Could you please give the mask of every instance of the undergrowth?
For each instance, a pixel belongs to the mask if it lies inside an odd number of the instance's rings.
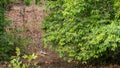
[[[119,49],[120,49],[120,7],[120,1],[118,0],[50,0],[46,2],[47,14],[47,15],[44,22],[42,26],[43,30],[45,30],[44,39],[44,44],[46,47],[48,42],[49,43],[50,42],[52,47],[56,49],[59,53],[61,58],[63,58],[68,61],[77,60],[81,62],[86,63],[91,61],[95,59],[103,59],[99,62],[106,62],[110,60],[106,60],[110,58],[111,60],[117,58],[119,61],[119,58],[117,57],[120,53]]]

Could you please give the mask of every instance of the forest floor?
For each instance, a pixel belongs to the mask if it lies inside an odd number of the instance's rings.
[[[35,61],[39,62],[39,63],[41,67],[42,68],[120,68],[120,66],[115,64],[112,64],[100,66],[82,65],[78,65],[74,63],[68,63],[60,59],[58,53],[53,50],[49,50],[48,48],[44,48],[42,38],[43,33],[44,35],[44,30],[43,32],[40,28],[40,26],[43,21],[45,14],[44,10],[43,12],[44,6],[42,5],[37,5],[25,6],[17,4],[18,5],[14,5],[7,13],[7,16],[8,14],[10,20],[13,22],[10,27],[13,27],[17,29],[23,29],[21,28],[25,29],[25,33],[22,34],[27,38],[32,38],[34,42],[31,44],[29,44],[28,49],[32,52],[33,52],[38,55],[38,57]],[[39,52],[42,51],[46,53],[47,54],[43,54],[43,55]]]

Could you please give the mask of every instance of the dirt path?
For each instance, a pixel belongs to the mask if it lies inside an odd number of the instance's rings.
[[[41,23],[43,20],[45,12],[44,14],[43,10],[43,6],[39,5],[24,6],[18,5],[14,5],[11,9],[7,14],[8,14],[10,20],[12,20],[13,24],[12,22],[11,27],[13,27],[17,29],[25,29],[25,33],[22,34],[27,38],[31,38],[30,37],[33,39],[34,43],[29,45],[28,49],[30,50],[39,56],[37,60],[38,61],[41,63],[45,63],[48,64],[52,63],[54,61],[59,59],[58,56],[58,54],[54,51],[46,49],[48,48],[43,48],[42,37],[43,32],[40,28]]]

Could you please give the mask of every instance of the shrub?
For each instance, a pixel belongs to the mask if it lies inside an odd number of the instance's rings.
[[[32,2],[36,2],[34,3],[38,5],[39,3],[40,5],[41,0],[25,0],[25,5],[29,6]]]
[[[35,0],[35,4],[40,4],[41,2],[41,0]]]
[[[10,64],[7,66],[10,68],[32,68],[30,67],[35,68],[40,68],[40,66],[37,66],[37,64],[38,62],[31,63],[32,61],[33,60],[37,58],[37,56],[33,54],[31,55],[23,55],[21,58],[21,53],[19,48],[17,46],[16,49],[16,56],[12,56],[11,59]],[[22,58],[25,59],[28,59],[26,60],[27,62],[28,63],[23,62],[22,59]]]
[[[46,2],[47,11],[47,15],[43,24],[42,25],[42,29],[44,29],[46,33],[45,32],[44,39],[44,43],[46,46],[48,42],[51,42],[51,46],[57,50],[60,54],[60,57],[64,57],[65,59],[69,61],[76,60],[82,61],[84,63],[93,59],[100,58],[101,56],[105,60],[109,58],[114,58],[118,55],[120,54],[120,50],[119,52],[120,46],[120,19],[120,9],[119,4],[120,6],[120,1],[118,0],[51,0]]]
[[[32,0],[25,0],[25,4],[28,6],[31,4]]]
[[[9,57],[15,54],[15,50],[16,46],[20,48],[22,50],[24,50],[27,45],[27,43],[25,42],[27,42],[25,38],[23,38],[20,34],[24,32],[22,29],[17,29],[13,27],[9,28],[6,27],[9,26],[12,22],[7,20],[7,16],[5,14],[8,8],[10,3],[15,1],[13,0],[1,0],[0,3],[0,61],[3,60],[8,60],[11,58]]]
[[[9,2],[9,0],[6,1],[6,0],[2,0],[0,1],[0,61],[1,59],[3,60],[4,59],[8,58],[9,56],[7,54],[11,48],[10,48],[10,46],[7,46],[9,44],[7,42],[8,40],[7,37],[4,36],[4,35],[6,33],[4,28],[5,26],[10,24],[10,21],[6,21],[6,16],[5,16],[5,12]],[[5,39],[6,38],[6,39]],[[7,44],[7,45],[6,44]]]

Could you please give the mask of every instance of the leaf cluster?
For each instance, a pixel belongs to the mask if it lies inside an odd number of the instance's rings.
[[[48,42],[51,42],[51,46],[57,50],[60,54],[60,57],[64,57],[66,59],[70,61],[74,60],[78,60],[83,62],[84,63],[85,63],[93,59],[104,57],[103,59],[114,58],[120,54],[120,50],[119,52],[120,46],[119,47],[120,43],[120,10],[120,1],[118,0],[57,0],[53,1],[47,1],[46,4],[47,10],[47,15],[43,24],[42,25],[42,29],[45,30],[46,34],[44,36],[44,43],[46,46]]]

